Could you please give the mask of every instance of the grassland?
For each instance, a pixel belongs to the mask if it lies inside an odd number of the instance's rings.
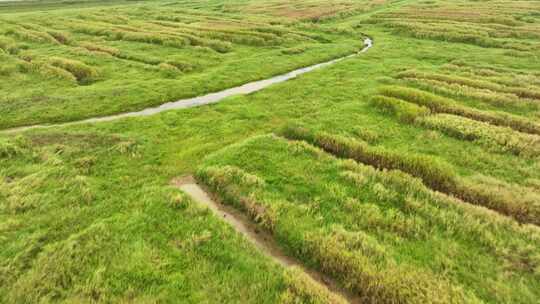
[[[219,11],[213,2],[198,1],[180,2],[174,3],[152,3],[89,8],[84,10],[66,9],[24,14],[3,14],[0,26],[0,46],[3,65],[0,72],[1,90],[7,92],[0,100],[5,115],[0,127],[5,127],[73,120],[140,109],[148,106],[216,91],[285,72],[290,70],[354,52],[362,46],[358,38],[358,32],[349,27],[324,26],[320,28],[307,20],[329,18],[341,11],[325,5],[315,10],[310,7],[291,8],[289,14],[279,15],[270,10],[265,14],[258,13],[261,7],[234,2]],[[363,3],[349,4],[343,14],[367,8]]]
[[[226,201],[240,208],[246,208],[246,204],[258,204],[260,224],[269,229],[290,253],[342,281],[343,285],[360,294],[363,300],[375,303],[382,299],[389,303],[411,302],[416,303],[436,302],[441,303],[496,302],[533,303],[538,297],[536,287],[538,273],[524,265],[537,265],[534,249],[540,245],[538,230],[521,226],[509,219],[502,219],[492,213],[470,207],[460,202],[430,191],[419,181],[399,171],[378,171],[372,167],[352,161],[341,161],[303,142],[288,141],[274,136],[262,136],[228,148],[208,159],[198,173],[199,178]],[[505,294],[496,294],[501,285],[508,288]],[[499,251],[503,248],[513,248],[512,253]],[[508,269],[512,269],[513,275],[503,275]]]
[[[367,303],[538,303],[540,286],[540,73],[537,1],[405,1],[217,1],[80,3],[77,10],[46,3],[21,9],[14,5],[1,8],[0,25],[4,39],[1,89],[1,128],[64,121],[136,109],[257,79],[358,50],[361,32],[374,38],[375,46],[368,52],[247,96],[236,96],[213,105],[103,123],[54,127],[0,135],[0,302],[33,302],[338,303],[323,286],[309,280],[301,270],[288,270],[276,265],[213,215],[170,184],[173,178],[191,174],[222,202],[250,215],[287,253],[303,262],[306,267],[326,274]],[[186,34],[202,40],[206,45],[169,45],[166,39]],[[163,72],[168,60],[198,65],[194,70]],[[234,39],[269,37],[268,44],[252,45]],[[127,53],[160,62],[151,63],[117,57]],[[48,42],[29,41],[24,34],[47,35]],[[160,34],[165,40],[134,41]],[[49,79],[45,70],[62,76]],[[62,44],[62,32],[72,44]]]

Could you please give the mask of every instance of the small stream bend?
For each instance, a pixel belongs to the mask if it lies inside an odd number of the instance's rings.
[[[332,65],[365,52],[373,46],[373,40],[367,37],[363,42],[365,48],[356,53],[302,68],[297,69],[290,72],[262,80],[252,82],[239,86],[217,92],[191,98],[183,99],[172,102],[165,103],[155,107],[151,107],[138,111],[130,112],[75,121],[55,124],[41,124],[0,130],[0,133],[14,133],[36,128],[43,128],[59,126],[65,126],[78,124],[103,122],[117,120],[123,118],[149,116],[170,110],[185,109],[215,103],[219,102],[228,97],[236,95],[245,95],[256,92],[275,84],[287,81],[301,75],[326,66]]]

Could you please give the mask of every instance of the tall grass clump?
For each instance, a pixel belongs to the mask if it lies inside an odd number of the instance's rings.
[[[470,205],[443,194],[430,190],[418,179],[397,170],[382,170],[347,159],[341,160],[304,142],[292,141],[272,135],[260,136],[226,148],[209,157],[201,169],[215,180],[210,184],[204,183],[225,201],[237,201],[242,197],[255,197],[262,206],[273,206],[277,209],[274,233],[276,241],[303,262],[334,278],[346,288],[356,294],[363,303],[476,303],[526,299],[524,303],[538,296],[535,287],[535,270],[540,264],[540,259],[534,251],[540,244],[540,231],[534,225],[520,225],[515,221],[489,210]],[[245,182],[243,176],[235,173],[249,169],[252,182]],[[507,290],[500,294],[493,294],[488,289],[493,286]],[[226,177],[223,173],[225,167],[235,168]],[[397,226],[403,223],[411,223],[406,229]],[[261,188],[259,180],[266,180]],[[469,264],[471,255],[476,259]],[[225,188],[229,197],[223,196]],[[385,216],[384,223],[379,220]]]
[[[530,107],[539,108],[539,104],[535,100],[518,98],[517,94],[501,92],[467,86],[455,83],[447,83],[442,81],[426,79],[407,78],[404,80],[408,83],[434,93],[441,94],[446,96],[457,97],[481,101],[487,103],[497,106],[510,106],[519,108]]]
[[[489,111],[483,111],[461,105],[454,100],[430,93],[425,91],[407,87],[399,86],[384,86],[379,89],[379,93],[385,96],[404,100],[416,104],[420,106],[429,108],[432,112],[452,114],[461,116],[475,120],[489,123],[498,126],[509,127],[518,131],[540,135],[540,124],[525,118],[503,112]],[[393,103],[399,103],[397,100]]]
[[[443,279],[428,271],[423,270],[396,263],[392,257],[386,252],[391,251],[381,244],[374,238],[360,231],[356,232],[348,231],[338,226],[330,227],[330,232],[315,232],[307,233],[305,243],[305,249],[320,266],[324,272],[328,273],[342,281],[348,288],[357,292],[364,303],[462,303],[470,301],[475,298],[466,295],[461,288],[453,285]]]
[[[537,91],[540,84],[540,78],[531,73],[529,73],[519,70],[504,69],[488,67],[489,66],[473,65],[458,61],[453,61],[453,62],[443,65],[443,68],[449,72],[462,74],[468,77],[477,77],[479,76],[492,82],[507,86],[518,87],[523,87],[525,84]]]
[[[157,57],[150,56],[143,54],[132,52],[124,51],[120,51],[114,55],[112,56],[122,59],[135,62],[138,63],[142,63],[148,65],[158,65],[161,63],[161,59]]]
[[[90,35],[109,37],[109,39],[138,42],[177,48],[184,48],[188,46],[203,46],[208,47],[219,53],[226,53],[232,51],[232,43],[228,41],[224,41],[215,39],[208,39],[199,37],[188,33],[167,31],[152,32],[150,31],[141,31],[134,29],[127,30],[119,27],[112,29],[89,25],[77,25],[74,29],[78,32]]]
[[[165,78],[173,78],[181,74],[181,71],[174,66],[167,63],[160,63],[158,66],[158,67],[162,74]]]
[[[42,63],[31,63],[35,66],[32,68],[43,76],[50,79],[58,79],[67,81],[73,84],[77,84],[77,78],[70,72],[64,69],[50,64]]]
[[[198,68],[197,63],[180,61],[176,60],[168,60],[164,62],[167,64],[173,66],[177,69],[185,73],[188,73],[193,71],[197,69]]]
[[[461,179],[460,186],[463,199],[476,203],[497,211],[514,218],[521,223],[530,223],[540,225],[540,193],[530,188],[505,183],[494,178],[481,175],[477,175],[467,179]]]
[[[7,158],[11,158],[23,153],[24,150],[16,143],[10,140],[0,138],[0,159]]]
[[[61,44],[68,45],[72,43],[72,39],[69,34],[65,32],[57,31],[49,30],[51,31],[47,31],[48,34],[54,38],[57,42]]]
[[[254,212],[246,208],[245,199],[257,197],[265,190],[261,185],[260,178],[247,174],[239,168],[228,166],[218,167],[212,166],[199,169],[198,174],[198,179],[211,188],[225,202],[245,211],[257,222],[265,228],[276,234],[276,237],[292,246],[292,242],[300,242],[300,251],[295,253],[300,257],[316,263],[324,273],[331,275],[341,281],[346,288],[356,293],[367,303],[414,303],[418,302],[433,303],[461,303],[466,297],[460,288],[453,286],[441,278],[426,271],[415,270],[395,263],[390,255],[386,254],[387,249],[374,238],[362,232],[351,232],[339,227],[333,227],[328,231],[305,232],[303,239],[295,239],[293,232],[278,228],[280,214],[277,210],[284,212],[284,208],[277,208],[276,202],[268,202],[260,199],[255,210],[259,217],[254,217]],[[289,304],[291,299],[300,297],[309,302],[315,294],[320,300],[329,297],[320,290],[313,290],[312,284],[304,284],[292,287],[283,295],[282,300]],[[272,214],[272,226],[269,227],[268,222],[261,221],[261,214],[268,214],[268,210],[274,210]],[[286,204],[290,207],[289,202],[281,202]]]
[[[411,70],[399,73],[396,77],[401,78],[426,79],[439,81],[451,84],[457,84],[480,89],[484,89],[496,92],[510,93],[522,98],[540,99],[540,91],[539,91],[524,87],[510,87],[488,81],[477,79],[479,78],[473,79],[455,75],[440,74],[434,73],[428,73]]]
[[[530,197],[516,199],[504,193],[510,193],[501,186],[490,187],[494,183],[481,185],[459,177],[451,166],[431,156],[393,152],[383,148],[370,146],[365,142],[337,135],[333,135],[322,132],[314,132],[298,126],[286,126],[280,133],[287,138],[295,140],[302,140],[319,147],[328,152],[341,157],[352,159],[361,163],[367,164],[381,170],[400,170],[420,179],[425,185],[434,190],[442,192],[472,204],[486,207],[523,222],[535,223],[536,209],[535,204],[531,203]],[[427,119],[433,116],[427,116],[420,120]],[[498,182],[499,186],[504,183]]]
[[[111,29],[109,28],[86,24],[82,25],[74,25],[74,32],[90,35],[106,37],[113,40],[117,40],[137,42],[150,44],[161,45],[178,48],[183,48],[189,45],[189,40],[182,37],[174,37],[158,33],[144,32],[135,31],[116,28]]]
[[[215,29],[206,28],[202,28],[203,31],[193,31],[190,33],[209,39],[215,40],[226,41],[237,44],[260,47],[263,46],[273,46],[281,44],[283,42],[280,38],[273,34],[267,33],[262,33],[246,31],[231,31]]]
[[[420,105],[413,104],[396,98],[379,95],[371,97],[371,103],[382,110],[385,113],[390,114],[397,117],[401,121],[409,123],[413,123],[417,117],[428,115],[431,113],[427,107]]]
[[[497,76],[506,77],[510,75],[518,75],[532,77],[536,78],[540,77],[540,74],[530,71],[519,69],[484,63],[472,62],[468,62],[462,59],[456,59],[451,61],[452,67],[462,70],[466,70],[475,73],[481,73],[478,75],[485,76]]]
[[[485,32],[464,31],[459,29],[459,27],[450,27],[437,24],[427,24],[416,22],[399,22],[396,21],[392,22],[387,22],[383,24],[391,28],[392,28],[394,34],[407,36],[420,39],[445,41],[446,42],[452,42],[472,44],[482,47],[490,48],[503,47],[502,43],[489,37]]]
[[[395,86],[384,86],[379,89],[379,94],[386,96],[404,100],[422,106],[429,108],[432,112],[445,112],[452,111],[455,104],[452,100],[420,90],[408,87],[393,85]]]
[[[183,48],[187,45],[185,39],[169,37],[160,34],[154,33],[145,33],[122,31],[116,31],[115,35],[119,40],[140,42],[152,44],[162,45],[179,48]]]
[[[419,118],[417,122],[426,127],[438,130],[456,138],[477,142],[489,148],[494,148],[506,152],[525,157],[535,157],[540,156],[540,136],[532,134],[521,133],[510,128],[496,126],[462,117],[449,114],[437,114]]]
[[[366,164],[371,165],[379,169],[386,169],[390,170],[395,169],[403,171],[420,178],[427,185],[436,190],[444,192],[451,192],[455,187],[456,175],[450,166],[436,158],[430,156],[406,153],[398,153],[378,147],[373,147],[362,141],[322,132],[312,132],[307,129],[301,127],[289,125],[282,129],[280,133],[284,136],[289,139],[306,141],[340,157],[350,158]]]
[[[478,79],[472,79],[460,76],[454,75],[439,74],[435,73],[420,72],[413,70],[408,70],[397,74],[397,78],[411,78],[428,79],[441,81],[449,83],[455,83],[468,86],[496,91],[500,91],[504,88],[501,85],[487,81]]]
[[[82,62],[76,60],[57,57],[53,57],[49,59],[49,64],[52,66],[63,69],[71,73],[77,80],[81,84],[88,84],[96,80],[99,76],[98,71],[94,68],[89,66]]]
[[[83,42],[84,43],[80,43],[80,46],[90,51],[108,54],[112,56],[117,56],[121,53],[120,52],[117,48],[105,46],[93,43]]]
[[[277,210],[266,204],[257,200],[257,198],[244,192],[241,192],[239,187],[234,185],[246,186],[255,189],[264,187],[265,182],[257,176],[248,173],[238,167],[230,166],[218,167],[212,166],[210,167],[203,167],[198,170],[196,175],[197,179],[208,186],[216,192],[223,198],[225,203],[230,203],[235,207],[244,211],[256,222],[272,233],[273,232],[277,221]]]
[[[307,47],[303,46],[298,46],[294,47],[288,48],[282,50],[281,53],[285,55],[295,55],[303,53],[307,50]]]
[[[48,79],[57,79],[66,81],[72,84],[76,84],[77,81],[74,75],[68,71],[58,67],[56,67],[46,62],[39,60],[34,60],[31,58],[25,58],[28,60],[19,60],[16,65],[19,72],[24,73],[36,73]]]
[[[16,29],[9,29],[5,34],[10,35],[22,40],[32,42],[40,43],[59,44],[59,42],[50,34],[46,32],[37,31],[23,28]]]
[[[233,47],[233,43],[226,41],[214,40],[199,38],[201,37],[197,37],[190,35],[182,35],[187,38],[192,46],[205,46],[210,48],[220,53],[227,53],[231,51]]]
[[[0,50],[1,50],[8,54],[17,54],[19,51],[20,50],[16,43],[12,40],[5,37],[1,37],[0,35]]]
[[[345,304],[349,303],[345,299],[338,295],[330,292],[327,288],[314,280],[301,269],[297,267],[290,267],[285,272],[285,281],[287,288],[285,292],[281,295],[279,304],[296,304],[300,303],[323,304]]]
[[[8,77],[17,73],[20,72],[17,63],[13,63],[15,64],[6,64],[2,66],[0,66],[0,76],[8,76]],[[4,56],[0,51],[0,60],[4,60],[8,61],[7,56]]]
[[[476,235],[475,241],[480,242],[491,250],[497,252],[505,247],[501,245],[501,240],[495,238],[485,230],[486,225],[493,228],[499,226],[498,231],[508,230],[531,239],[526,240],[525,244],[533,240],[540,242],[540,231],[537,226],[523,225],[511,219],[500,215],[490,210],[463,203],[455,198],[434,192],[408,174],[398,171],[379,171],[369,166],[349,160],[344,160],[341,165],[345,171],[342,176],[349,180],[358,186],[363,187],[373,177],[385,186],[394,188],[396,192],[404,194],[406,198],[404,207],[407,212],[413,212],[424,215],[430,219],[426,224],[440,224],[449,226],[448,229],[457,229],[452,231],[462,235]],[[479,175],[468,179],[460,178],[458,187],[470,192],[474,183],[479,187],[483,187],[482,192],[489,192],[491,196],[499,196],[499,203],[505,198],[509,199],[504,204],[516,204],[516,197],[504,197],[517,189],[516,193],[524,193],[530,189],[515,185],[510,185],[493,178]],[[441,209],[437,210],[438,206],[451,209],[459,214],[452,214]],[[423,200],[430,201],[434,204],[418,203]],[[536,194],[529,194],[531,198],[529,202],[536,198]],[[455,226],[455,222],[463,221],[463,225]],[[479,198],[482,193],[478,192],[475,197]],[[540,265],[540,260],[532,264]],[[422,230],[428,229],[422,226]]]

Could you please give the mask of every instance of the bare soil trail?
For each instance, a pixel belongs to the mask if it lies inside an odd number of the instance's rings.
[[[373,46],[373,42],[371,38],[366,38],[363,42],[365,47],[357,53],[335,59],[325,62],[294,70],[288,73],[262,80],[248,83],[243,85],[217,92],[205,95],[162,104],[161,106],[147,108],[140,111],[130,112],[107,116],[93,118],[63,123],[53,124],[42,124],[12,128],[0,130],[0,133],[14,133],[36,128],[42,128],[90,123],[94,123],[110,121],[131,117],[151,116],[165,111],[190,108],[219,102],[228,97],[236,95],[245,95],[256,92],[275,84],[287,81],[301,75],[317,69],[337,63],[345,59],[353,57],[365,52]]]
[[[261,229],[243,213],[232,207],[218,203],[212,197],[212,195],[207,192],[190,176],[174,179],[172,184],[182,190],[195,201],[207,207],[218,217],[230,225],[250,242],[261,252],[279,264],[286,268],[291,267],[297,267],[301,269],[315,281],[327,287],[329,291],[345,299],[350,303],[361,303],[360,298],[356,295],[342,288],[332,279],[319,272],[307,269],[304,266],[300,261],[290,256],[287,256],[276,243],[272,235]]]

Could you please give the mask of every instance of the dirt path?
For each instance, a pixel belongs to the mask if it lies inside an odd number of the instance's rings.
[[[165,111],[190,108],[219,102],[228,97],[236,95],[245,95],[262,90],[274,84],[284,82],[311,71],[327,66],[332,65],[345,59],[353,57],[365,52],[373,46],[373,40],[367,37],[363,42],[365,47],[357,53],[349,55],[325,62],[306,67],[291,71],[291,72],[266,79],[249,83],[243,85],[218,92],[192,98],[184,99],[172,102],[166,103],[156,107],[147,108],[140,111],[130,112],[114,115],[92,118],[83,120],[64,123],[45,125],[34,125],[0,130],[0,133],[14,133],[36,128],[42,128],[89,123],[94,123],[110,121],[131,117],[138,117],[154,115]]]
[[[313,279],[324,286],[337,295],[343,297],[350,303],[361,303],[359,297],[350,292],[340,288],[335,281],[319,272],[306,269],[300,261],[284,254],[280,248],[276,243],[272,235],[262,230],[256,225],[243,213],[234,208],[218,203],[200,186],[196,182],[191,176],[179,178],[172,181],[173,185],[179,188],[187,194],[195,201],[207,207],[218,217],[233,227],[237,232],[241,234],[256,247],[259,251],[268,256],[285,268],[295,266],[300,268]]]

